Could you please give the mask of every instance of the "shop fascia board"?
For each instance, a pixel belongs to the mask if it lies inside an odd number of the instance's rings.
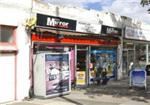
[[[70,34],[70,32],[66,32],[62,31],[58,33],[61,35],[63,35],[63,38],[67,37],[66,38],[68,37],[69,39],[69,37],[72,38],[87,39],[97,39],[97,40],[101,39],[107,41],[115,40],[120,40],[118,38],[116,39],[116,37],[112,37],[104,36],[96,35],[98,36],[94,35],[90,34],[91,35],[85,34],[84,35],[80,33],[74,33]],[[50,37],[55,36],[58,34],[56,34],[56,30],[46,30],[44,29],[45,30],[42,29],[40,30],[43,30],[43,33],[41,35],[41,39],[43,35],[43,37],[45,37],[52,36]],[[40,37],[40,34],[33,33],[33,35],[39,35]],[[48,33],[44,33],[45,31]]]

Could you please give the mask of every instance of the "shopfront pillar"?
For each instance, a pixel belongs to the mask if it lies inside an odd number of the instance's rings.
[[[146,44],[146,53],[145,51],[146,55],[146,64],[150,63],[149,62],[149,46],[150,45]]]

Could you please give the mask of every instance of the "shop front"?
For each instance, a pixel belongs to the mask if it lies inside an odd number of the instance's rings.
[[[108,43],[112,41],[112,39],[110,39],[110,37],[117,38],[119,42],[119,38],[121,37],[121,32],[123,31],[119,28],[103,25],[102,24],[101,31],[101,36],[105,36],[106,37],[105,42],[107,43],[105,45],[99,46],[91,46],[90,49],[90,58],[89,75],[89,84],[92,84],[93,83],[93,79],[96,78],[98,78],[96,77],[100,75],[97,73],[99,73],[102,75],[99,77],[103,78],[103,74],[105,73],[106,77],[109,79],[117,79],[118,74],[117,73],[118,71],[117,66],[118,66],[117,64],[118,60],[117,60],[119,56],[118,55],[118,47],[119,43],[115,46],[109,46],[109,44],[107,44]]]
[[[117,54],[115,46],[114,48],[110,47],[112,48],[100,48],[92,47],[91,50],[91,69],[90,67],[91,76],[92,76],[94,71],[96,70],[98,72],[99,69],[102,69],[102,72],[106,72],[107,74],[106,73],[107,78],[114,78],[114,80],[117,75],[116,74],[117,70],[116,72],[117,69],[115,68],[116,66],[117,58]]]
[[[75,30],[76,26],[76,21],[74,20],[51,16],[41,14],[37,14],[37,19],[35,28],[32,31],[32,36],[31,34],[33,50],[32,48],[33,54],[33,80],[34,94],[37,96],[48,97],[60,95],[67,94],[71,91],[71,83],[74,79],[75,73],[74,71],[75,67],[74,68],[75,62],[75,54],[74,45],[65,43],[61,43],[63,39],[72,41],[71,40],[66,38],[65,34],[68,34],[72,32],[66,32],[63,30]],[[39,85],[40,82],[43,85]]]
[[[150,54],[149,56],[150,48],[150,42],[149,31],[145,30],[139,29],[128,27],[126,27],[125,32],[125,34],[123,44],[123,70],[125,74],[128,74],[130,70],[134,67],[139,68],[144,68],[149,64],[150,56],[149,58]]]
[[[91,62],[91,56],[96,54],[96,58],[100,53],[103,56],[105,56],[106,60],[112,64],[116,59],[116,49],[119,43],[119,39],[115,37],[111,36],[101,36],[98,34],[89,33],[76,31],[76,21],[74,20],[61,18],[39,14],[37,14],[37,20],[35,28],[32,31],[31,40],[32,38],[33,62],[33,72],[34,70],[33,77],[34,77],[33,82],[35,95],[40,96],[48,97],[51,96],[66,94],[70,92],[71,90],[71,85],[80,86],[87,86],[92,81],[88,78],[90,78],[94,77],[94,74],[91,68],[95,66]],[[52,68],[58,69],[53,73],[49,70],[51,65],[56,66]],[[65,68],[69,68],[68,69],[62,70],[64,63],[66,64]],[[41,86],[39,82],[40,80],[43,85],[40,87]],[[67,54],[65,59],[63,54]],[[112,76],[113,76],[111,72],[108,73]],[[111,60],[106,58],[109,58],[110,56]],[[38,66],[40,62],[41,66]],[[93,51],[97,51],[96,53]],[[67,77],[67,81],[65,81],[66,79]],[[46,72],[49,71],[48,73]],[[42,74],[41,76],[39,75]]]

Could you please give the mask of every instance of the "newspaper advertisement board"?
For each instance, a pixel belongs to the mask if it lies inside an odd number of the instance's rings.
[[[69,54],[45,54],[45,70],[46,86],[46,95],[51,95],[59,93],[67,92],[70,91],[70,78],[69,63]]]

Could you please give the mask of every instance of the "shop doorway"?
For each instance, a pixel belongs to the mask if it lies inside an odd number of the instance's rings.
[[[0,84],[1,82],[0,89],[0,103],[5,102],[14,101],[15,99],[15,53],[4,53],[0,54]]]
[[[75,60],[77,60],[76,75],[76,85],[79,86],[86,86],[88,81],[87,82],[88,74],[87,76],[88,72],[88,55],[87,57],[88,51],[88,47],[84,46],[78,46],[77,49],[77,57],[76,55],[77,59]]]
[[[126,49],[128,50],[124,50],[123,53],[123,72],[124,74],[128,74],[129,72],[132,68],[133,62],[134,64],[134,57],[135,59],[134,55],[135,57],[134,52],[134,50],[132,49]]]

